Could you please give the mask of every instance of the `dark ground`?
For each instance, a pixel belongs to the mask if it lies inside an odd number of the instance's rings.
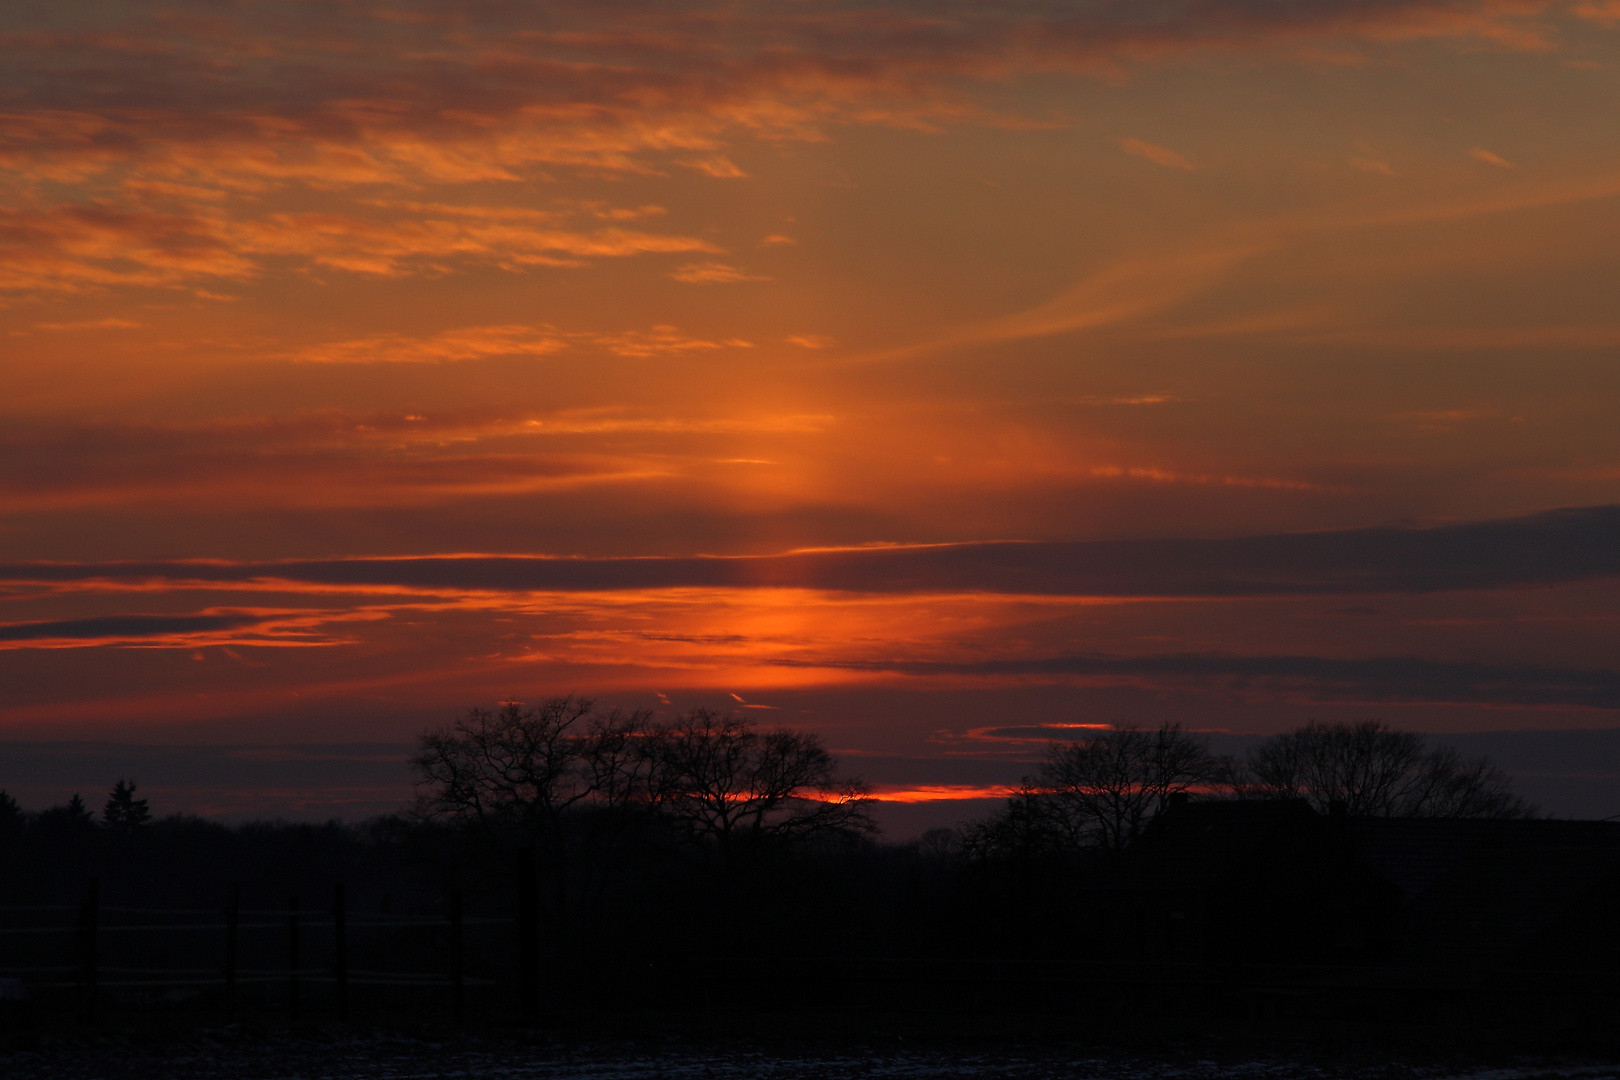
[[[1307,1036],[1190,1028],[1156,1035],[1151,1028],[1123,1033],[1099,1029],[1083,1032],[1006,1025],[976,1030],[972,1023],[871,1025],[861,1032],[819,1033],[799,1022],[747,1019],[733,1025],[711,1018],[669,1018],[629,1036],[575,1022],[565,1034],[506,1030],[412,1034],[408,1029],[316,1028],[299,1031],[253,1024],[167,1029],[125,1022],[96,1031],[0,1031],[0,1079],[9,1080],[663,1080],[1250,1080],[1528,1080],[1620,1077],[1620,1056],[1605,1051],[1560,1046],[1556,1036],[1535,1047],[1492,1044],[1489,1033],[1445,1038],[1418,1032],[1371,1038],[1364,1032],[1317,1032]]]

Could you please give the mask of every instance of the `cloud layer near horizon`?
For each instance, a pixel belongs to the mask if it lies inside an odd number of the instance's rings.
[[[1095,597],[1215,597],[1413,593],[1567,583],[1620,574],[1620,506],[1560,509],[1528,517],[1424,528],[1380,528],[1236,538],[1046,543],[1019,542],[883,547],[745,557],[646,557],[606,559],[468,555],[228,563],[224,562],[38,563],[0,564],[0,581],[24,584],[130,582],[389,588],[435,592],[581,592],[699,588],[787,588],[880,593],[995,593]]]

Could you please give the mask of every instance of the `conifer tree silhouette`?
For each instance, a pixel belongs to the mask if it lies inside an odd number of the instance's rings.
[[[147,799],[135,799],[136,784],[120,778],[105,805],[103,813],[103,825],[110,829],[127,832],[132,831],[147,822],[151,817]]]

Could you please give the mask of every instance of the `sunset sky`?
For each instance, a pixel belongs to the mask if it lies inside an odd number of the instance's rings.
[[[18,0],[0,20],[0,783],[36,806],[134,770],[159,811],[291,813],[396,802],[393,747],[475,705],[577,692],[629,708],[725,707],[821,733],[852,770],[897,799],[991,794],[1073,725],[1173,721],[1233,740],[1321,720],[1374,718],[1443,736],[1611,730],[1620,717],[1620,3],[1615,0],[953,0],[581,3]],[[1620,782],[1572,749],[1531,793],[1547,804],[1553,773],[1603,785],[1620,813]],[[354,766],[243,774],[225,761],[296,759]]]

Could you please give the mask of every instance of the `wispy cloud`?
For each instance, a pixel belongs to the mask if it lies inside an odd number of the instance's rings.
[[[1388,177],[1395,177],[1395,171],[1389,164],[1381,160],[1374,158],[1357,156],[1350,159],[1348,163],[1351,167],[1363,172],[1376,174]]]
[[[581,265],[583,261],[657,253],[712,252],[718,248],[701,238],[649,233],[615,226],[582,231],[536,213],[478,214],[434,208],[418,211],[385,205],[362,208],[365,212],[291,212],[252,217],[230,217],[221,212],[153,212],[68,204],[41,211],[0,210],[0,291],[75,291],[117,285],[171,285],[199,278],[247,279],[262,273],[273,260],[297,259],[310,266],[381,278],[442,272],[451,267],[482,263],[516,271],[526,267]]]
[[[1132,137],[1119,139],[1120,146],[1126,153],[1141,157],[1162,166],[1195,172],[1195,165],[1185,157],[1173,150]]]
[[[42,322],[34,324],[34,329],[46,331],[78,331],[108,329],[118,330],[142,328],[143,324],[132,320],[111,317],[102,319],[73,322]]]
[[[1384,49],[1407,41],[1440,40],[1530,50],[1552,48],[1552,4],[1538,0],[1392,0],[1370,5],[1333,0],[1303,8],[1248,3],[1188,6],[1167,0],[1060,7],[1037,3],[942,8],[906,0],[876,8],[851,8],[833,0],[763,5],[721,16],[705,2],[543,9],[498,2],[467,18],[440,18],[402,0],[328,10],[319,32],[266,4],[221,8],[186,0],[163,9],[96,7],[71,0],[27,21],[0,19],[11,93],[0,129],[0,175],[12,216],[0,219],[0,289],[71,289],[248,276],[268,257],[291,255],[354,274],[395,275],[467,258],[523,268],[637,252],[713,250],[690,237],[583,231],[508,220],[498,227],[429,214],[421,220],[359,212],[380,194],[535,181],[557,168],[582,174],[651,175],[679,166],[728,182],[744,176],[730,148],[741,140],[822,140],[834,123],[938,129],[939,124],[1005,120],[962,99],[960,84],[1041,69],[1096,73],[1207,51],[1279,50],[1302,55],[1337,41]],[[1121,148],[1169,168],[1192,169],[1184,154],[1132,136]],[[323,209],[264,213],[264,199],[285,190],[317,195]],[[683,271],[683,280],[741,280],[713,268]],[[1607,5],[1585,4],[1578,14],[1607,18]]]
[[[752,348],[752,343],[739,338],[726,338],[718,341],[686,335],[673,325],[657,325],[645,331],[628,331],[612,334],[583,335],[589,340],[618,355],[630,357],[674,356],[712,352],[725,349]]]
[[[1503,168],[1517,168],[1516,164],[1488,150],[1476,147],[1469,150],[1469,156],[1481,162]]]
[[[727,264],[709,261],[711,262],[691,263],[680,266],[669,275],[676,280],[691,284],[725,284],[750,281],[769,281],[769,277],[750,273],[744,270]]]
[[[567,342],[552,329],[523,326],[485,326],[446,331],[426,338],[414,338],[399,334],[382,334],[364,338],[309,346],[290,354],[293,360],[311,363],[436,363],[474,360],[497,356],[544,356],[567,348]]]
[[[683,159],[680,164],[712,177],[726,179],[744,178],[747,174],[729,159],[723,156],[693,159]]]
[[[306,346],[286,354],[292,361],[310,363],[434,363],[472,361],[498,357],[547,356],[577,345],[593,345],[617,355],[629,357],[671,356],[753,347],[751,342],[737,338],[715,340],[687,335],[674,325],[657,325],[645,330],[626,330],[614,332],[563,331],[551,326],[500,325],[458,328],[422,338],[394,333]]]

